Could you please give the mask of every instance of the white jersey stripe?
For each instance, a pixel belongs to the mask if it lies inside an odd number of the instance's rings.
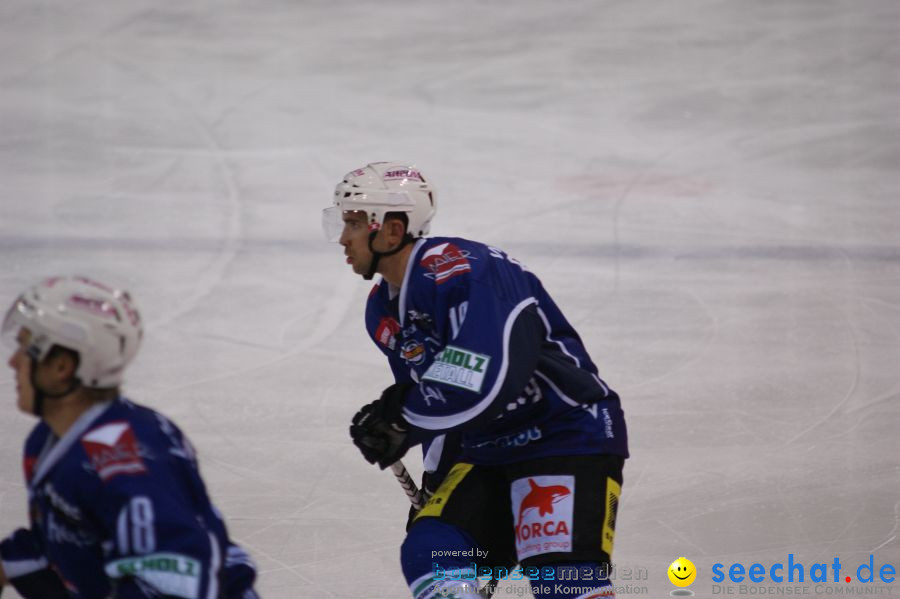
[[[547,334],[546,338],[548,342],[554,343],[558,345],[563,353],[573,360],[576,366],[580,368],[581,366],[580,361],[577,357],[570,353],[563,343],[558,340],[554,340],[550,335],[552,328],[546,315],[540,307],[538,307],[538,312],[544,324]]]
[[[46,558],[37,558],[39,559],[8,561],[2,561],[2,567],[7,579],[17,578],[29,574],[48,568],[48,562]]]
[[[423,464],[425,471],[432,472],[437,471],[443,451],[445,439],[445,435],[441,434],[433,439],[424,458]]]
[[[412,271],[417,261],[417,254],[426,241],[426,238],[421,238],[415,244],[411,253],[404,276],[403,282],[400,289],[399,308],[399,320],[401,327],[405,327],[406,309],[406,298],[409,287],[409,279]]]
[[[219,595],[219,571],[221,567],[221,561],[220,548],[217,540],[212,533],[208,533],[211,545],[211,552],[208,576],[207,599],[217,599]]]

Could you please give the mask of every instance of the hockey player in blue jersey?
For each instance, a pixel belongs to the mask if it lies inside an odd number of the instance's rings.
[[[366,304],[366,328],[378,348],[386,355],[396,381],[354,416],[349,434],[366,459],[386,469],[415,445],[422,444],[426,470],[439,485],[423,509],[414,516],[401,549],[401,566],[414,598],[479,598],[473,578],[484,567],[521,565],[532,575],[532,591],[540,599],[587,599],[615,594],[608,578],[624,459],[628,456],[625,423],[617,394],[602,381],[580,338],[534,274],[500,249],[462,238],[426,238],[436,206],[433,188],[417,168],[400,163],[374,163],[348,173],[336,189],[332,206],[323,212],[326,235],[340,243],[354,272],[368,279],[380,274]]]
[[[254,599],[255,567],[246,552],[230,542],[223,519],[208,497],[192,446],[175,425],[159,413],[124,399],[119,392],[124,370],[138,350],[142,335],[141,316],[127,293],[83,277],[55,277],[29,288],[14,302],[3,321],[2,334],[15,348],[8,365],[15,371],[18,408],[41,419],[25,442],[24,471],[30,506],[31,528],[18,530],[0,542],[0,587],[10,583],[25,599]]]

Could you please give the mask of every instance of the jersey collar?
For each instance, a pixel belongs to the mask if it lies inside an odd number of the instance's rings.
[[[30,488],[36,488],[40,482],[68,451],[76,441],[80,438],[99,416],[112,405],[113,401],[106,401],[93,406],[87,410],[76,420],[65,434],[54,443],[55,436],[51,433],[37,460],[34,475],[30,483]]]
[[[399,320],[402,327],[405,327],[406,309],[406,300],[409,289],[409,280],[413,269],[417,261],[417,256],[422,248],[428,240],[425,238],[420,238],[414,246],[407,263],[402,285],[400,289],[399,308]]]

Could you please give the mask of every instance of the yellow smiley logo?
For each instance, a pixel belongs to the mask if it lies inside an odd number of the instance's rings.
[[[696,569],[693,563],[684,557],[680,557],[669,566],[668,572],[668,576],[673,585],[680,587],[687,587],[696,579]]]

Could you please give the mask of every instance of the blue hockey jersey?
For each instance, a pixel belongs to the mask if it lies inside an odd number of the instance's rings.
[[[0,555],[5,573],[15,586],[16,579],[26,580],[38,573],[54,573],[69,597],[83,599],[174,597],[189,599],[252,598],[255,569],[246,552],[229,542],[225,524],[208,497],[191,444],[174,424],[153,410],[122,399],[95,405],[81,416],[60,439],[42,421],[33,430],[25,443],[24,466],[30,505],[31,528],[18,531],[0,543]],[[43,598],[48,591],[36,591]]]
[[[458,459],[480,464],[500,464],[553,455],[612,454],[627,457],[627,433],[618,395],[603,382],[576,332],[534,274],[501,250],[461,238],[433,238],[417,240],[399,290],[382,279],[372,290],[367,303],[366,324],[370,336],[387,357],[397,382],[415,383],[405,398],[403,413],[415,436],[425,440],[425,470],[434,471],[440,465],[445,433],[453,433],[461,438]]]

